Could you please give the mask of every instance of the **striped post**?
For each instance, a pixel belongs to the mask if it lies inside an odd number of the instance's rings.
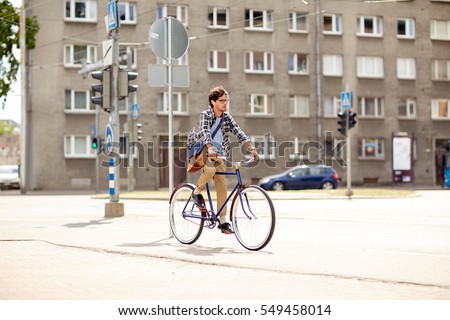
[[[111,156],[109,163],[109,191],[110,197],[113,197],[115,194],[115,186],[114,182],[115,178],[114,158],[112,157]]]

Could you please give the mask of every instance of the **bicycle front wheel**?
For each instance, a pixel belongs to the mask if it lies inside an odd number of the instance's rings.
[[[202,215],[199,209],[195,205],[191,195],[194,189],[193,184],[184,183],[177,187],[173,192],[170,199],[169,218],[171,230],[175,238],[180,242],[184,244],[193,244],[200,236],[203,230],[204,220],[200,218]]]
[[[230,216],[237,239],[246,249],[255,251],[263,248],[271,241],[275,227],[275,210],[272,201],[266,192],[258,186],[251,185],[236,194],[233,200]]]

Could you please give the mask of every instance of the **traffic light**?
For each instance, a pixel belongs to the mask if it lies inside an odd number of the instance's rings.
[[[338,114],[339,119],[338,122],[339,125],[338,130],[344,137],[346,134],[347,114],[347,111],[342,111],[338,112]]]
[[[356,119],[356,113],[352,112],[349,112],[349,129],[353,128],[357,122]]]
[[[101,81],[101,84],[92,84],[92,89],[94,92],[98,92],[102,95],[91,97],[92,104],[100,105],[105,111],[110,112],[110,82],[111,84],[110,70],[106,69],[101,71],[95,71],[91,73],[92,77],[93,78]]]
[[[119,97],[121,98],[128,97],[130,92],[136,92],[138,87],[137,85],[130,85],[129,82],[136,79],[138,75],[138,73],[134,72],[129,72],[125,70],[121,69],[119,69],[119,79],[118,83],[119,91]]]
[[[97,149],[99,145],[99,141],[98,137],[92,137],[91,139],[91,143],[92,149],[96,150]]]
[[[142,124],[137,122],[134,122],[133,124],[132,141],[133,142],[138,142],[142,140]]]

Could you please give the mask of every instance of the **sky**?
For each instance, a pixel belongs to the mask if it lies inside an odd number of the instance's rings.
[[[20,93],[21,95],[20,76],[20,70],[19,72],[17,82],[13,84],[12,91],[8,92],[7,101],[5,106],[3,110],[0,104],[0,119],[11,119],[19,123],[21,122],[21,98]],[[21,6],[23,0],[9,0],[15,7]],[[16,56],[20,58],[20,50]]]

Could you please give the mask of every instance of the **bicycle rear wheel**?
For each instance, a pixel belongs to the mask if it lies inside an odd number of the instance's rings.
[[[171,196],[169,208],[169,216],[170,226],[173,234],[178,241],[184,244],[192,244],[199,238],[203,230],[204,220],[200,218],[202,215],[199,209],[195,205],[191,195],[195,187],[191,184],[185,183],[178,186],[173,192]],[[185,215],[194,215],[197,217],[188,217]]]
[[[273,235],[276,219],[274,206],[268,194],[261,188],[257,186],[251,185],[236,194],[233,200],[230,216],[237,239],[246,249],[255,251],[264,248],[270,241]]]

